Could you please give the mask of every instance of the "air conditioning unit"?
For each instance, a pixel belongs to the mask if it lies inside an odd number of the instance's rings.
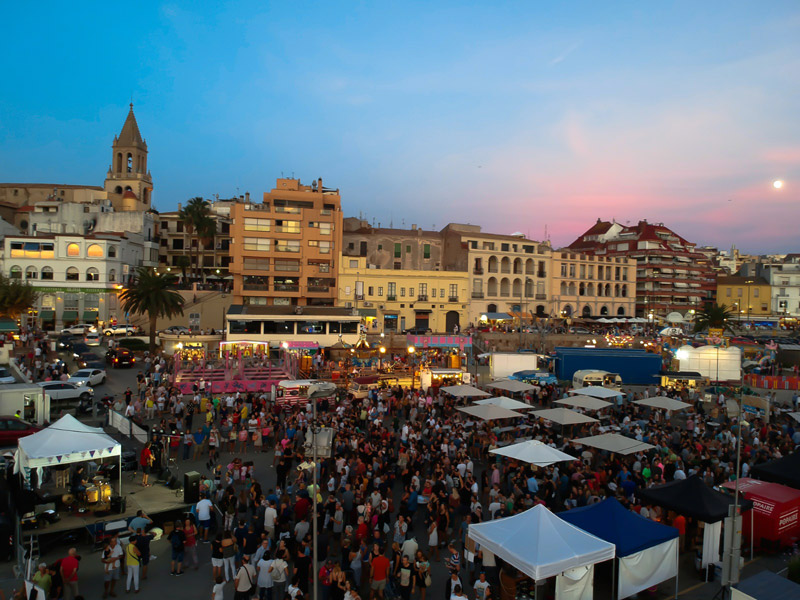
[[[380,306],[379,304],[379,309],[383,310],[384,308],[385,310],[385,305],[381,304]]]
[[[365,301],[363,304],[364,307],[372,307],[374,303]]]

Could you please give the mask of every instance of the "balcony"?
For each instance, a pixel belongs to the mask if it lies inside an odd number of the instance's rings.
[[[500,271],[501,273],[510,274],[511,272],[511,271],[510,267],[506,266],[502,267],[501,267]]]
[[[309,285],[307,288],[308,292],[313,293],[329,293],[331,288],[329,286],[313,285]]]
[[[480,275],[484,273],[484,269],[480,267],[475,267],[473,270],[473,274]]]
[[[547,296],[546,295],[546,294],[537,293],[536,295],[535,293],[535,299],[538,300],[545,300]]]
[[[364,299],[364,295],[362,294],[355,294],[355,300],[359,301],[363,301]]]
[[[471,294],[471,298],[474,299],[483,299],[484,297],[484,293],[482,292],[477,292],[473,291]]]
[[[272,289],[277,292],[299,292],[299,285],[293,284],[279,284],[275,283]]]
[[[544,271],[539,271],[536,273],[536,277],[541,278],[546,278],[546,272]],[[591,277],[590,278],[591,280]]]
[[[388,295],[387,297],[387,301],[393,302],[397,300],[397,296],[395,295]]]
[[[428,301],[428,295],[426,294],[419,294],[417,297],[417,301],[421,301],[426,302]]]
[[[241,288],[246,291],[269,291],[269,284],[244,283]]]

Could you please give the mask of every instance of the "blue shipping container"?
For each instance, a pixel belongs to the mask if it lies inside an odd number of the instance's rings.
[[[618,374],[622,377],[623,385],[652,385],[658,383],[658,378],[662,365],[662,360],[660,355],[636,349],[614,349],[592,348],[557,347],[555,351],[555,373],[559,380],[571,381],[575,372],[586,369],[607,371]]]

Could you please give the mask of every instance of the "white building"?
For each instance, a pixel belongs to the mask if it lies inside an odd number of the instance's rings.
[[[27,280],[39,293],[38,304],[22,317],[23,324],[41,327],[46,330],[58,330],[65,325],[78,322],[105,322],[115,318],[123,323],[127,320],[118,303],[118,293],[129,280],[137,267],[142,265],[145,247],[139,234],[126,235],[96,234],[83,235],[57,234],[37,237],[19,236],[8,236],[3,240],[1,269],[7,277]]]
[[[757,268],[758,274],[768,280],[771,286],[771,310],[774,315],[784,318],[800,318],[800,254],[788,254],[782,262],[776,263],[759,264]]]

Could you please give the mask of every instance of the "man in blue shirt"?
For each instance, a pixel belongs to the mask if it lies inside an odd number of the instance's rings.
[[[529,492],[533,495],[537,493],[539,488],[538,483],[533,474],[527,481],[527,487]]]
[[[152,523],[152,519],[149,518],[143,510],[138,510],[135,517],[131,521],[128,528],[130,532],[135,534],[138,529],[140,529],[143,531]]]

